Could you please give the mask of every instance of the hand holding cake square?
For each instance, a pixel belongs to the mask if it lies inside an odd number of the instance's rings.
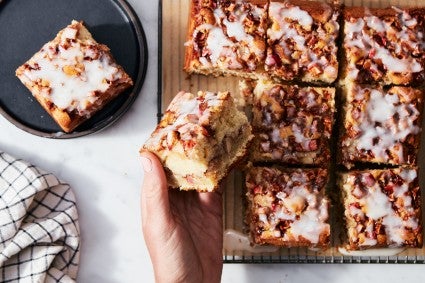
[[[150,137],[143,146],[142,150],[147,150],[156,154],[164,165],[169,187],[184,190],[213,191],[217,189],[221,180],[227,175],[236,162],[245,156],[249,144],[253,137],[251,127],[245,114],[237,109],[232,97],[228,92],[220,92],[216,93],[201,91],[196,95],[186,92],[179,92],[169,106],[162,119]]]

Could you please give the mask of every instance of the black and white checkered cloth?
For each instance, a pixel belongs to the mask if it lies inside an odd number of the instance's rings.
[[[16,159],[5,153],[0,151],[0,282],[75,282],[77,274],[79,258],[80,237],[77,212],[74,196],[69,185],[63,183],[53,175],[46,172],[21,160]]]

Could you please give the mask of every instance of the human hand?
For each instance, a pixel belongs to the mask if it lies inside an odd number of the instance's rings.
[[[165,173],[161,164],[155,155],[149,152],[141,152],[142,161],[145,173],[142,188],[141,200],[142,212],[142,225],[144,237],[154,269],[156,282],[220,282],[222,270],[223,227],[222,222],[222,196],[220,192],[208,193],[200,193],[193,191],[188,192],[175,190],[168,190]]]

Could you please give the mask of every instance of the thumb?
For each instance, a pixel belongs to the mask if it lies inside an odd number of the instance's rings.
[[[141,198],[142,214],[142,223],[144,231],[147,225],[149,219],[153,220],[156,222],[160,221],[169,222],[171,215],[169,201],[167,179],[162,164],[153,153],[146,151],[141,151],[141,159],[144,170],[144,178],[142,186]]]

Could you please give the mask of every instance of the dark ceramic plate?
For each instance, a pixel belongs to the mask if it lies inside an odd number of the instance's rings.
[[[147,65],[147,47],[146,40],[142,26],[137,16],[128,3],[122,0],[7,0],[0,2],[0,113],[16,126],[28,132],[39,136],[51,138],[75,138],[96,132],[112,124],[127,111],[139,93],[145,77]],[[47,42],[53,39],[58,31],[70,24],[73,19],[84,21],[95,40],[108,46],[116,60],[134,80],[134,86],[118,97],[71,133],[63,133],[60,128],[34,98],[24,85],[15,76],[15,70],[25,62]]]

